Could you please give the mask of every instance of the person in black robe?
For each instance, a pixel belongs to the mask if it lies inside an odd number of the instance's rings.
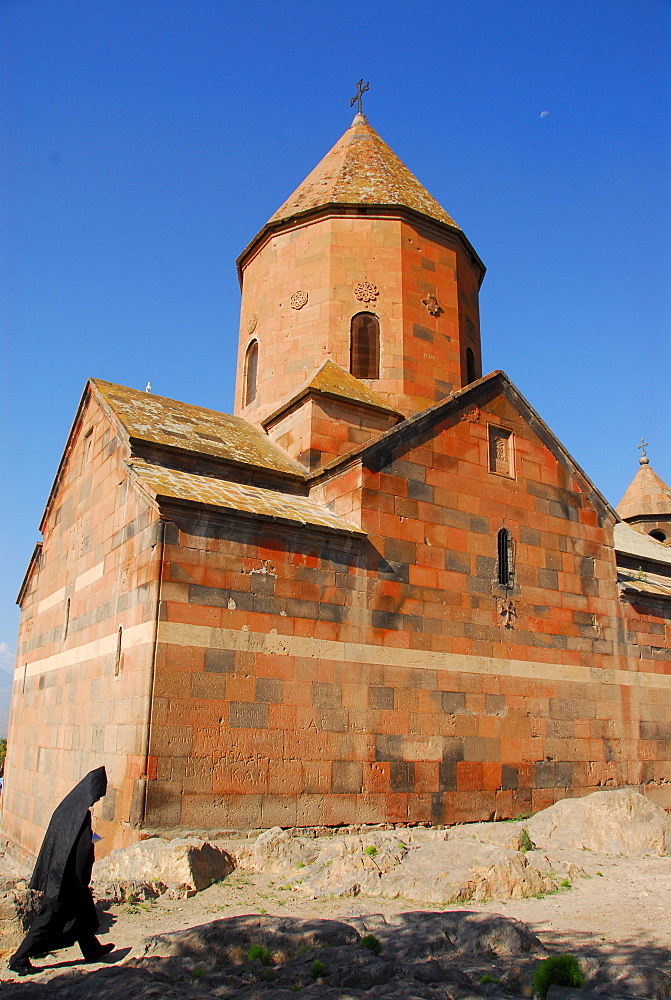
[[[29,887],[44,894],[39,912],[22,943],[9,962],[9,969],[23,976],[36,970],[29,960],[31,956],[39,955],[79,943],[85,962],[97,961],[113,950],[114,944],[101,945],[95,934],[99,923],[89,884],[94,860],[94,849],[90,807],[107,793],[107,778],[105,768],[100,767],[88,773],[63,800],[52,815],[37,859]]]

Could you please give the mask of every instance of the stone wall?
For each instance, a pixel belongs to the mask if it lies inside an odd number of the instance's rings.
[[[459,822],[536,811],[564,796],[622,784],[640,786],[667,807],[670,745],[661,720],[671,704],[671,668],[642,642],[634,646],[634,630],[660,636],[667,627],[658,609],[623,606],[617,590],[611,523],[599,498],[588,498],[583,474],[559,459],[505,396],[495,395],[448,417],[420,439],[378,448],[315,484],[314,495],[369,532],[360,545],[303,531],[280,531],[213,518],[177,522],[173,544],[167,545],[151,751],[158,779],[150,785],[148,824],[155,827],[253,827],[386,822]],[[497,583],[497,533],[505,525],[514,545],[514,578],[508,590]],[[491,451],[492,426],[511,432],[508,465]]]
[[[138,835],[120,825],[129,820],[134,779],[144,772],[143,741],[147,734],[148,687],[153,649],[157,568],[157,514],[128,484],[122,462],[129,449],[96,402],[87,398],[81,406],[42,526],[44,540],[40,558],[32,568],[24,593],[8,737],[8,750],[2,804],[3,833],[34,854],[55,805],[87,771],[104,763],[109,777],[109,793],[96,808],[99,828],[106,850],[132,842]]]

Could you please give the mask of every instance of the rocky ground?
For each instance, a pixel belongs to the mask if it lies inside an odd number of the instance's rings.
[[[158,997],[176,1000],[213,996],[242,1000],[281,1000],[296,995],[327,1000],[438,1000],[529,995],[532,971],[546,955],[569,951],[578,957],[587,979],[583,996],[671,998],[671,853],[671,828],[663,812],[647,819],[625,808],[618,830],[603,834],[624,800],[610,800],[605,818],[592,816],[592,834],[586,821],[568,817],[548,828],[548,810],[525,822],[470,825],[444,832],[416,829],[376,830],[319,838],[301,837],[274,830],[250,840],[214,844],[206,858],[202,848],[182,848],[183,864],[176,859],[181,848],[150,841],[133,852],[118,852],[95,867],[96,888],[102,911],[102,941],[113,940],[118,947],[104,966],[83,966],[76,947],[36,961],[40,973],[22,982],[8,972],[0,973],[0,999],[109,1000]],[[196,881],[208,882],[218,863],[224,876],[196,893]],[[5,859],[7,886],[21,876]]]

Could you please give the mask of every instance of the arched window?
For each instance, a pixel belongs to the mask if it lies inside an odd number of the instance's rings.
[[[380,331],[379,320],[374,314],[365,312],[354,315],[351,322],[350,359],[350,371],[356,378],[371,379],[379,378]]]
[[[511,535],[508,529],[504,528],[499,529],[497,540],[497,560],[498,582],[501,586],[508,587],[512,585],[512,581],[514,569],[513,556],[513,544]]]
[[[243,394],[244,400],[244,405],[248,405],[255,400],[257,393],[258,361],[258,341],[254,340],[250,344],[247,349],[245,357]]]
[[[657,530],[649,531],[649,535],[659,541],[662,542],[666,541],[666,536],[663,531],[656,529]]]
[[[472,349],[469,346],[466,351],[466,380],[467,384],[474,382],[478,377],[475,360],[474,353]]]

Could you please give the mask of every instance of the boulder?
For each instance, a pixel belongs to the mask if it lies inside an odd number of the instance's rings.
[[[16,888],[0,893],[0,953],[14,952],[19,945],[38,911],[42,894],[25,888]]]
[[[377,894],[390,898],[403,897],[417,902],[443,905],[450,902],[483,901],[494,898],[503,899],[523,898],[555,889],[561,880],[559,876],[541,872],[527,862],[523,854],[506,847],[460,839],[426,844],[410,851],[397,869],[384,875],[380,880]]]
[[[544,957],[545,951],[538,937],[521,921],[498,914],[479,913],[463,909],[443,912],[431,912],[413,911],[386,916],[374,914],[349,919],[349,923],[358,930],[361,935],[374,934],[383,944],[383,954],[394,952],[399,960],[424,960],[458,953],[465,955],[493,953],[507,957],[529,955]]]
[[[449,828],[446,833],[445,840],[473,840],[483,843],[489,843],[518,850],[523,846],[522,837],[522,831],[528,824],[528,820],[519,821],[484,822],[459,825]]]
[[[129,899],[133,891],[129,884],[154,885],[158,891],[168,890],[172,895],[190,896],[229,874],[235,868],[230,855],[224,850],[197,838],[167,840],[156,837],[113,851],[94,865],[93,877],[96,894],[107,892],[110,884],[117,886],[122,898]]]
[[[275,827],[259,835],[254,844],[251,851],[253,867],[259,872],[270,873],[277,873],[309,865],[316,859],[319,853],[319,848],[316,841],[303,838],[295,837],[279,827]]]
[[[145,940],[138,951],[138,956],[143,959],[168,958],[188,956],[192,959],[225,966],[238,964],[246,960],[251,945],[259,945],[267,948],[274,964],[294,959],[302,948],[333,948],[358,942],[359,934],[352,925],[334,920],[286,918],[266,915],[246,915],[218,920],[192,928],[156,935]]]
[[[588,849],[598,853],[631,855],[669,853],[671,849],[671,819],[662,808],[631,788],[609,791],[595,792],[582,798],[562,799],[525,822],[530,837],[537,847],[548,848]]]

